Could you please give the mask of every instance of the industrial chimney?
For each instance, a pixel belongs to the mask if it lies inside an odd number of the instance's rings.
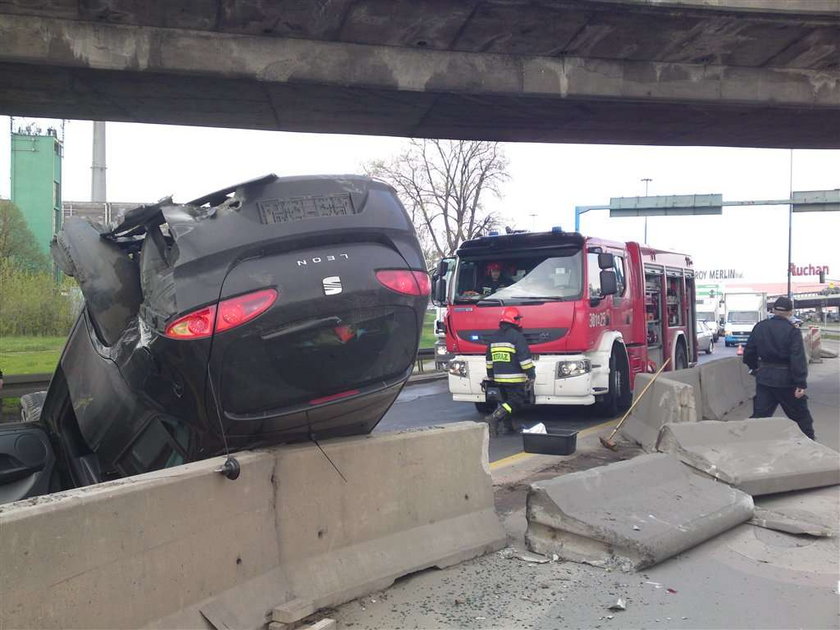
[[[104,121],[94,121],[93,132],[92,175],[91,201],[98,202],[106,202],[106,130]]]

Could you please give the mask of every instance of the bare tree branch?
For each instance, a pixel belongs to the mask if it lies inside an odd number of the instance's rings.
[[[387,161],[372,162],[365,167],[366,173],[390,183],[397,191],[411,217],[430,267],[438,258],[452,255],[462,242],[476,237],[497,224],[498,218],[486,210],[484,203],[488,193],[499,197],[501,184],[508,179],[507,163],[498,143],[477,141],[423,140],[411,140],[401,154]]]

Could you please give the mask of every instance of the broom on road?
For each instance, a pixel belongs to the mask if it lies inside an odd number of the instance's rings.
[[[648,390],[653,384],[657,378],[670,362],[670,356],[662,365],[632,404],[618,423],[608,437],[599,437],[601,444],[605,447],[611,450],[616,451],[618,447],[613,438],[620,429],[625,420],[629,417],[633,410]]]

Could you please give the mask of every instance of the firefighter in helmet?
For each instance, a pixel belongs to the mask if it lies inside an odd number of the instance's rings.
[[[535,367],[525,338],[522,332],[520,322],[523,318],[516,307],[504,307],[499,324],[499,331],[488,346],[486,353],[486,365],[488,377],[501,388],[503,401],[487,419],[491,435],[505,434],[514,431],[511,420],[511,415],[529,404],[535,376]]]
[[[511,285],[511,280],[502,274],[502,264],[494,261],[487,264],[486,269],[486,276],[481,283],[481,286],[478,292],[485,295],[489,295],[500,289]]]

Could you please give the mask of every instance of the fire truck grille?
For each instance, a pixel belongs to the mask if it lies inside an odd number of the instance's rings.
[[[540,328],[536,329],[524,329],[523,333],[529,346],[551,342],[561,338],[567,333],[568,328]],[[488,345],[496,336],[498,329],[487,329],[483,330],[466,330],[458,331],[459,338],[467,342]]]

